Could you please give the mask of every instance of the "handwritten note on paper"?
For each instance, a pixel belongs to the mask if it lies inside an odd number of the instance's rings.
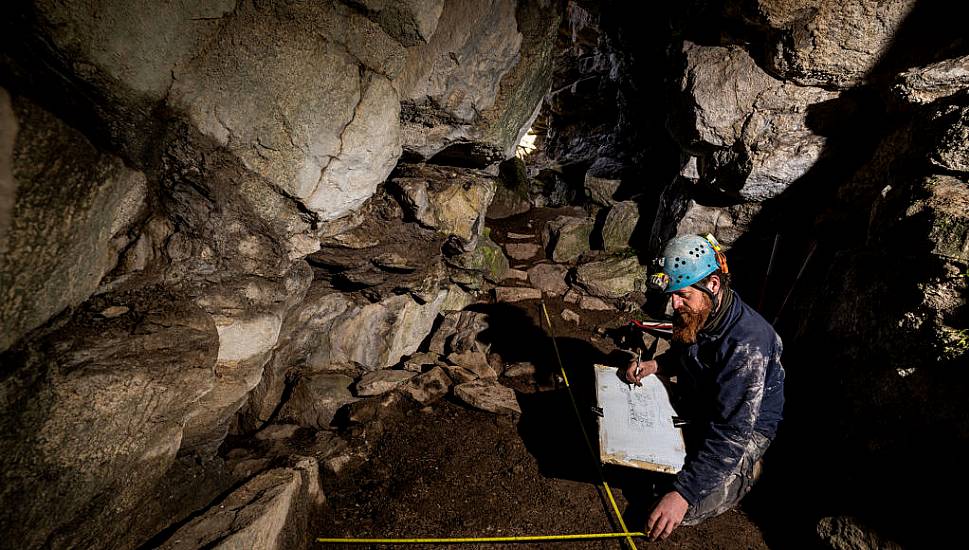
[[[654,375],[643,379],[641,387],[627,385],[618,377],[616,368],[595,364],[598,405],[603,414],[599,421],[600,454],[603,462],[675,474],[683,467],[686,451],[682,430],[673,426],[672,417],[676,414],[670,402],[668,393],[663,383]]]

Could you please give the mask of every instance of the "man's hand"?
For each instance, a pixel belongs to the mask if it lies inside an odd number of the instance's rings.
[[[665,539],[682,521],[688,509],[689,505],[687,501],[676,491],[671,491],[665,495],[656,506],[649,517],[646,525],[648,534],[652,540],[656,540]]]
[[[641,387],[641,380],[646,377],[657,372],[658,366],[656,360],[644,361],[640,361],[632,359],[626,369],[625,376],[626,381]]]

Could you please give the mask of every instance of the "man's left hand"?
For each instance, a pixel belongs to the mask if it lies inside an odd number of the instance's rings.
[[[676,491],[671,491],[665,495],[656,506],[649,517],[646,526],[651,539],[656,540],[665,539],[682,521],[688,509],[689,505],[687,501]]]

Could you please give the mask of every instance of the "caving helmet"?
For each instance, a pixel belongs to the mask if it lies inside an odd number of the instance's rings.
[[[721,251],[721,244],[710,234],[702,236],[692,234],[676,237],[668,242],[661,255],[655,262],[656,270],[650,277],[649,286],[654,289],[669,293],[694,285],[718,269],[725,273],[728,272],[725,255]]]

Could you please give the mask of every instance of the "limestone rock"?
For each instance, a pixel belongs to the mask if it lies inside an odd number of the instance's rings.
[[[526,271],[515,269],[509,269],[502,280],[502,282],[511,280],[512,281],[528,281],[528,274]]]
[[[499,180],[494,199],[488,208],[487,217],[491,219],[500,219],[523,213],[529,210],[532,206],[529,200],[529,185],[526,167],[523,161],[516,156],[499,164]]]
[[[606,298],[619,298],[632,292],[644,290],[647,275],[646,270],[634,256],[627,258],[612,258],[580,265],[576,271],[576,284],[596,296]]]
[[[605,207],[611,206],[617,202],[614,197],[621,184],[621,180],[594,176],[587,172],[584,179],[584,183],[585,193],[589,200],[598,205]]]
[[[266,427],[255,434],[255,438],[259,440],[273,440],[288,439],[292,437],[301,427],[295,424],[274,424]]]
[[[505,245],[505,250],[508,256],[513,259],[523,261],[533,258],[539,252],[540,248],[539,244],[529,243],[509,243]]]
[[[518,6],[511,0],[475,0],[471,1],[446,1],[435,32],[428,43],[416,45],[409,50],[406,67],[396,82],[402,102],[403,137],[406,151],[427,160],[453,143],[472,143],[481,159],[510,158],[521,136],[528,127],[551,81],[552,50],[559,14],[557,4],[549,2],[530,2]]]
[[[969,263],[969,186],[958,178],[947,176],[933,176],[926,179],[921,186],[926,197],[914,201],[905,213],[905,218],[915,227],[923,228],[926,221],[930,224],[928,228],[928,240],[933,244],[932,253],[964,263]]]
[[[500,282],[509,268],[508,260],[501,247],[484,234],[477,240],[477,245],[473,251],[444,258],[447,264],[471,274],[475,274],[495,283]]]
[[[15,97],[9,105],[8,116],[2,119],[5,150],[0,151],[0,158],[8,159],[7,174],[13,178],[5,184],[16,188],[15,201],[11,206],[16,223],[9,225],[0,247],[0,317],[0,350],[6,349],[23,335],[67,307],[77,306],[94,292],[103,278],[117,264],[119,251],[129,243],[125,234],[143,211],[147,190],[144,174],[128,169],[120,159],[100,153],[83,135],[29,101]],[[7,227],[9,217],[1,223]]]
[[[455,386],[454,390],[456,396],[473,407],[497,414],[507,414],[512,415],[521,414],[521,409],[514,391],[511,389],[493,381],[476,380]]]
[[[174,470],[185,423],[195,412],[199,399],[213,387],[219,337],[210,317],[199,306],[160,287],[148,287],[137,292],[95,296],[54,329],[37,334],[0,358],[5,370],[0,392],[5,397],[0,422],[4,452],[0,454],[0,501],[7,510],[0,519],[0,531],[25,548],[80,546],[99,549],[110,545],[137,546],[157,519],[151,514],[153,487]],[[121,302],[132,310],[129,314],[107,320],[98,312]],[[182,497],[185,490],[173,485],[172,494]],[[205,494],[206,484],[196,484],[196,490]]]
[[[963,107],[949,109],[936,119],[946,126],[938,145],[930,156],[930,162],[946,170],[965,173],[969,173],[969,107]],[[969,85],[965,88],[969,90]]]
[[[607,213],[602,230],[602,238],[603,246],[606,251],[618,251],[628,249],[631,245],[630,240],[639,221],[639,207],[637,203],[630,201],[622,201],[614,204]]]
[[[542,296],[541,290],[529,287],[499,287],[495,289],[495,299],[499,302],[516,302],[528,300],[539,300]]]
[[[552,295],[558,296],[564,294],[568,288],[565,278],[569,268],[559,265],[545,263],[536,265],[528,270],[528,279],[532,286]]]
[[[299,261],[284,277],[277,279],[250,277],[227,278],[207,287],[195,301],[212,316],[219,334],[219,354],[215,367],[216,379],[212,390],[199,400],[198,411],[185,425],[182,443],[182,452],[190,451],[207,456],[214,455],[228,431],[237,413],[249,400],[249,392],[259,384],[273,350],[277,346],[283,320],[287,312],[303,299],[312,279],[312,272],[307,264]]]
[[[460,353],[473,350],[478,350],[479,346],[477,338],[480,333],[488,328],[488,319],[486,314],[472,311],[460,311],[445,314],[440,324],[431,339],[428,350],[435,354],[434,358],[449,353]]]
[[[744,203],[723,207],[703,206],[690,199],[686,211],[676,228],[676,235],[693,233],[698,234],[712,233],[722,245],[729,247],[740,237],[744,234],[752,221],[761,208],[759,203]]]
[[[357,400],[351,393],[350,388],[353,384],[353,380],[350,376],[339,374],[322,373],[320,374],[306,374],[298,381],[289,400],[285,403],[279,413],[279,418],[285,421],[290,421],[304,427],[314,429],[328,429],[338,410],[342,407]]]
[[[478,376],[473,372],[463,367],[452,365],[442,365],[442,367],[446,372],[451,380],[458,384],[478,379]]]
[[[414,377],[417,373],[405,370],[391,370],[383,369],[364,375],[356,385],[356,394],[361,397],[366,397],[380,395],[392,390],[401,384]]]
[[[902,546],[881,536],[877,533],[867,528],[856,519],[849,516],[824,517],[818,522],[817,529],[819,537],[829,545],[836,550],[901,550]]]
[[[496,379],[497,375],[496,371],[488,362],[487,356],[482,352],[473,350],[469,350],[462,353],[452,353],[447,358],[448,361],[457,366],[462,367],[473,373],[476,378],[485,379]]]
[[[594,220],[590,218],[580,218],[568,216],[560,216],[547,222],[543,237],[543,243],[547,254],[554,262],[563,263],[574,261],[585,252],[590,251],[590,238],[594,224]]]
[[[307,5],[305,10],[294,8],[293,18],[278,20],[263,12],[234,16],[223,26],[216,41],[190,63],[176,71],[170,101],[178,110],[184,111],[201,132],[235,153],[246,165],[292,196],[297,198],[324,220],[337,219],[363,204],[390,173],[400,154],[399,107],[396,93],[385,75],[371,73],[360,77],[360,67],[338,44],[306,34],[298,22],[308,23],[303,17],[327,17],[324,12]],[[254,45],[250,48],[238,48],[240,41]]]
[[[916,105],[926,105],[939,99],[952,96],[969,88],[969,55],[942,61],[923,67],[914,68],[900,74],[892,88],[893,93],[903,100]]]
[[[411,46],[427,42],[435,32],[445,1],[441,0],[408,0],[398,1],[376,0],[360,0],[356,2],[366,9],[368,17],[379,24],[384,31],[405,46]]]
[[[305,458],[293,468],[278,468],[261,473],[230,494],[204,514],[181,527],[158,548],[169,550],[188,550],[202,547],[227,550],[258,548],[283,550],[308,543],[307,529],[312,515],[317,513],[324,500],[319,480],[318,466],[315,459]]]
[[[503,375],[510,378],[533,376],[537,370],[533,364],[525,362],[519,362],[508,366],[508,368],[504,371]]]
[[[308,360],[308,364],[321,366],[334,363],[354,362],[369,370],[385,368],[396,364],[404,356],[414,353],[429,333],[447,295],[442,289],[432,301],[420,303],[408,295],[393,296],[381,302],[361,305],[348,303],[346,310],[334,319],[327,332],[320,339],[319,346]],[[341,298],[332,298],[338,302]]]
[[[819,158],[825,142],[824,138],[811,132],[806,120],[809,106],[835,98],[836,94],[816,88],[803,87],[782,83],[761,70],[744,50],[738,47],[711,47],[686,44],[687,69],[681,82],[683,92],[689,96],[689,107],[674,118],[674,134],[691,150],[700,150],[713,146],[714,152],[705,154],[701,166],[700,183],[713,185],[720,190],[748,201],[759,201],[775,196],[810,169]]]
[[[390,181],[399,195],[402,203],[412,217],[425,226],[456,237],[465,243],[464,251],[472,250],[484,228],[485,213],[495,193],[495,179],[480,170],[424,165],[420,166],[406,166],[399,169],[396,177]]]
[[[578,324],[581,319],[579,315],[575,312],[571,310],[567,309],[563,309],[561,313],[562,319],[568,322]]]
[[[851,0],[843,2],[816,0],[793,2],[779,2],[775,0],[758,0],[754,2],[733,3],[744,7],[743,15],[753,22],[768,29],[769,42],[765,51],[770,52],[768,60],[772,72],[801,85],[833,87],[845,89],[864,81],[896,39],[896,33],[917,2],[910,0],[883,2],[864,0]]]
[[[603,311],[616,309],[601,299],[591,296],[583,296],[578,297],[577,303],[581,309],[595,311]]]
[[[400,387],[403,392],[419,403],[426,405],[436,402],[447,394],[451,386],[452,382],[442,367],[435,367],[427,372],[415,377]]]

